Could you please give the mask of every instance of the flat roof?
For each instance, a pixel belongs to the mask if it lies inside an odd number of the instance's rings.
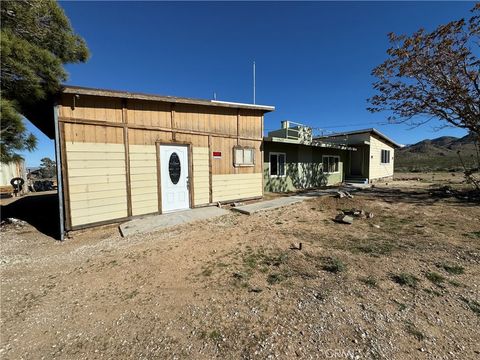
[[[278,137],[266,136],[268,137],[263,137],[263,141],[268,142],[288,144],[297,145],[309,146],[314,147],[329,148],[341,150],[350,150],[354,151],[358,150],[354,147],[349,146],[330,143],[324,143],[316,142],[309,144],[303,143],[297,140]]]
[[[111,97],[129,99],[133,99],[153,101],[160,101],[174,103],[178,103],[199,105],[234,108],[240,108],[256,110],[260,110],[264,112],[270,112],[275,110],[274,106],[261,105],[213,100],[200,99],[181,97],[150,94],[124,91],[105,89],[92,88],[76,86],[64,85],[62,91],[65,94],[72,94],[96,96]]]
[[[374,128],[367,128],[369,129],[364,129],[351,131],[335,133],[329,135],[319,136],[315,137],[315,139],[324,139],[328,138],[344,136],[358,134],[369,133],[373,133],[389,142],[395,146],[399,148],[402,147],[402,146],[376,129]]]

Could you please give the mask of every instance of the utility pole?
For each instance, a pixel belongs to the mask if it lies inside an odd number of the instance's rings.
[[[253,63],[253,104],[256,104],[256,65],[254,60]]]

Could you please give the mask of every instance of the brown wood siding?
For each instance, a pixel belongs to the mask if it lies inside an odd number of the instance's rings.
[[[137,100],[128,100],[126,109],[128,121],[130,127],[158,128],[162,130],[175,129],[181,131],[209,134],[213,134],[261,140],[262,136],[262,112],[256,110],[225,108],[183,104],[174,104]],[[83,95],[76,99],[74,107],[74,96],[70,94],[64,94],[61,99],[60,114],[60,119],[68,120],[89,121],[122,124],[122,99],[110,98],[98,98]]]
[[[158,142],[172,142],[172,133],[165,131],[144,130],[138,129],[129,129],[129,140],[130,144],[139,145],[154,145]]]
[[[196,135],[177,133],[176,136],[176,141],[182,143],[190,143],[195,147],[208,147],[208,136],[206,135]]]
[[[212,175],[221,174],[235,174],[235,169],[233,165],[233,147],[237,144],[237,140],[235,139],[219,137],[212,137],[211,151],[210,156],[212,156],[214,152],[221,152],[221,158],[212,158]]]
[[[235,109],[223,108],[210,108],[203,106],[180,104],[176,104],[175,109],[175,128],[177,129],[220,134],[225,135],[236,135],[236,118],[237,110]]]
[[[119,218],[125,219],[130,211],[135,215],[157,212],[162,197],[155,185],[158,175],[157,158],[158,143],[177,143],[190,144],[192,165],[191,169],[192,183],[191,195],[193,205],[205,205],[209,203],[262,196],[262,145],[263,112],[256,110],[127,99],[88,96],[84,94],[74,100],[73,94],[64,94],[61,99],[59,118],[65,146],[62,151],[66,153],[65,169],[66,179],[65,183],[67,220],[67,229]],[[234,167],[233,150],[235,146],[255,147],[255,166]],[[222,152],[221,159],[213,159],[213,152]],[[153,160],[156,164],[147,164]]]
[[[59,117],[84,119],[89,120],[104,121],[116,123],[122,123],[122,103],[121,99],[111,98],[101,98],[90,96],[85,96],[83,95],[77,98],[70,94],[64,94],[62,97]]]
[[[115,127],[91,125],[78,124],[68,123],[64,124],[65,137],[65,141],[76,142],[103,143],[122,144],[124,140],[123,139],[123,129],[120,127]]]
[[[239,115],[239,137],[257,138],[261,139],[263,135],[262,132],[262,113],[258,111],[241,109]]]
[[[153,127],[170,128],[171,124],[171,106],[167,103],[163,103],[143,101],[133,101],[129,100],[127,111],[129,122],[131,124]]]

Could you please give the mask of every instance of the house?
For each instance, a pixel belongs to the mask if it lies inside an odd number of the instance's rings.
[[[371,183],[376,181],[389,179],[393,177],[394,169],[394,151],[401,146],[391,139],[374,128],[337,133],[326,136],[321,136],[315,137],[314,141],[325,142],[356,148],[357,151],[349,151],[346,160],[345,169],[345,178],[347,182],[367,183]]]
[[[267,137],[264,137],[263,149],[264,155],[264,191],[269,192],[284,192],[324,186],[341,184],[345,179],[345,165],[349,157],[349,153],[357,149],[342,144],[314,141],[311,127],[288,121],[282,121],[281,129],[269,132]]]
[[[123,221],[132,217],[150,214],[159,214],[225,202],[263,197],[263,181],[262,143],[264,114],[273,111],[275,107],[210,100],[203,100],[69,86],[65,86],[59,95],[27,111],[27,117],[46,134],[56,140],[56,148],[60,214],[67,231],[100,224]]]

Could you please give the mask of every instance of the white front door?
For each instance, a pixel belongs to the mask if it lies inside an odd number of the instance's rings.
[[[161,180],[162,202],[162,213],[186,209],[189,209],[189,185],[188,162],[188,146],[168,145],[160,145],[160,160]]]

